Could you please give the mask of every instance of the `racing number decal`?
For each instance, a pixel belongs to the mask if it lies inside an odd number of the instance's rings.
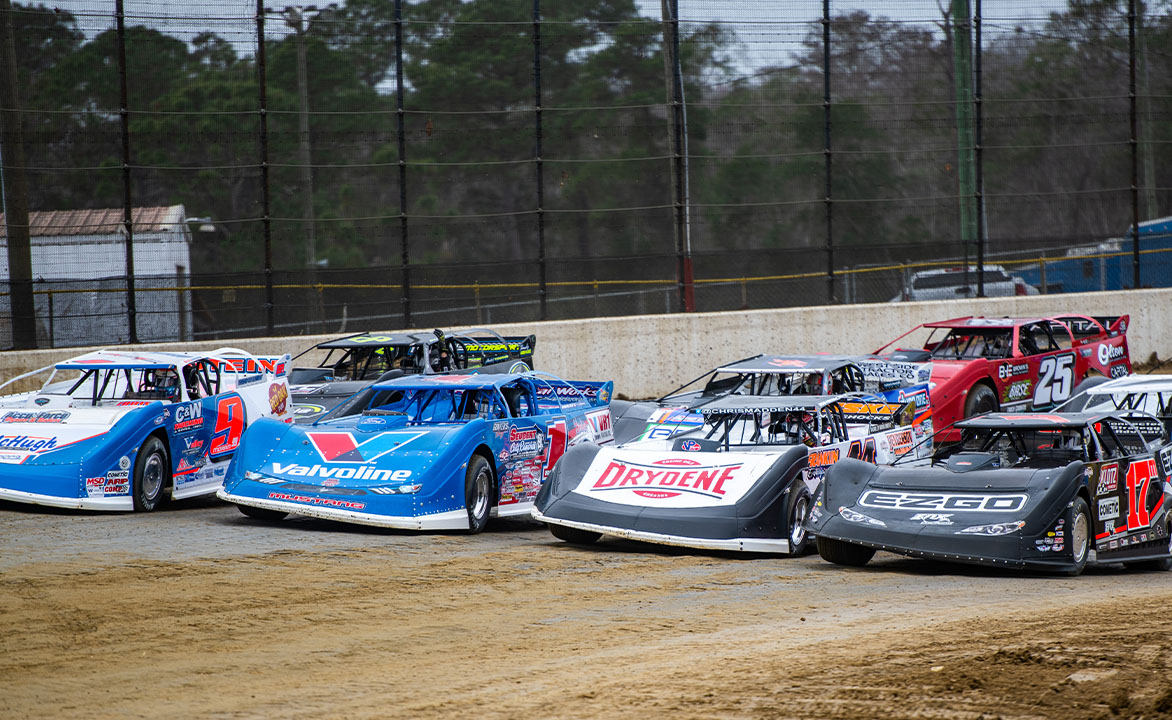
[[[234,452],[237,448],[244,428],[245,418],[244,407],[240,396],[230,396],[218,399],[216,411],[217,419],[209,450],[209,456],[213,458],[219,455]]]
[[[1127,529],[1131,530],[1147,528],[1150,524],[1150,517],[1147,505],[1147,497],[1150,481],[1157,478],[1155,459],[1149,459],[1133,462],[1128,469],[1126,479],[1128,492],[1129,512],[1127,519]]]
[[[867,438],[863,440],[855,440],[851,442],[847,452],[847,457],[858,459],[871,463],[876,463],[876,446],[874,438]]]
[[[550,422],[548,428],[548,442],[544,460],[543,483],[553,466],[565,451],[567,442],[565,418]]]
[[[1073,354],[1068,353],[1060,355],[1043,357],[1039,366],[1039,378],[1035,388],[1034,405],[1038,407],[1042,407],[1064,402],[1070,398],[1074,385],[1074,370],[1075,358]]]

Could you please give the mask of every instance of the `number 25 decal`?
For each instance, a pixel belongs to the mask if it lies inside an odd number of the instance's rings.
[[[213,458],[225,454],[234,452],[238,447],[245,423],[245,413],[242,401],[238,395],[219,398],[216,409],[216,424],[209,450],[209,456]]]
[[[1074,370],[1075,356],[1069,353],[1055,356],[1042,357],[1039,367],[1039,378],[1035,389],[1034,402],[1035,407],[1043,407],[1064,402],[1070,398],[1074,387]]]

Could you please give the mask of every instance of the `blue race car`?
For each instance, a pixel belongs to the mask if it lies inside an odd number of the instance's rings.
[[[246,433],[217,496],[236,504],[246,516],[277,521],[290,513],[359,524],[418,530],[483,530],[490,516],[527,516],[550,469],[569,446],[588,441],[603,445],[613,442],[609,405],[612,382],[568,382],[544,373],[416,376],[377,382],[354,395],[311,426],[259,421]]]
[[[22,376],[54,371],[39,390],[0,398],[0,499],[69,508],[126,511],[152,511],[168,498],[179,499],[215,493],[248,423],[260,417],[274,417],[274,424],[293,423],[285,371],[290,358],[258,358],[228,347],[208,354],[175,352],[97,351]]]

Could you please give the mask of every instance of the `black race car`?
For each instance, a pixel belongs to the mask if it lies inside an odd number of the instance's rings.
[[[1172,568],[1170,529],[1172,450],[1159,419],[1144,412],[1086,412],[1063,414],[988,414],[960,421],[961,442],[938,447],[929,467],[882,467],[846,459],[828,470],[806,523],[824,559],[838,564],[862,566],[879,550],[940,560],[1080,574],[1088,562],[1133,564],[1164,570]]]
[[[437,329],[432,332],[406,333],[360,333],[320,343],[297,356],[301,357],[312,351],[326,351],[325,358],[315,367],[294,367],[290,373],[290,390],[296,423],[314,422],[354,393],[376,381],[384,382],[403,375],[475,372],[480,373],[513,373],[533,370],[534,335],[504,337],[490,330],[477,328],[457,331],[449,334]]]
[[[931,431],[927,381],[881,376],[882,365],[852,356],[826,355],[758,355],[717,367],[656,400],[635,402],[614,400],[611,405],[616,442],[620,444],[633,440],[660,439],[668,437],[683,427],[703,423],[699,409],[717,399],[733,395],[778,396],[820,396],[850,393],[868,393],[881,400],[900,403],[914,401],[917,409],[915,427],[920,436]]]

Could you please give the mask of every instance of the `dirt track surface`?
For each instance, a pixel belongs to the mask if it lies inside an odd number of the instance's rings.
[[[743,557],[609,541],[584,550],[556,541],[543,528],[523,523],[497,523],[481,536],[419,535],[307,520],[270,525],[245,518],[232,507],[204,500],[152,515],[97,515],[0,504],[0,718],[208,717],[213,718],[791,718],[1172,718],[1172,574],[1099,568],[1079,578],[1017,575],[879,555],[865,570],[839,568],[812,557]]]

